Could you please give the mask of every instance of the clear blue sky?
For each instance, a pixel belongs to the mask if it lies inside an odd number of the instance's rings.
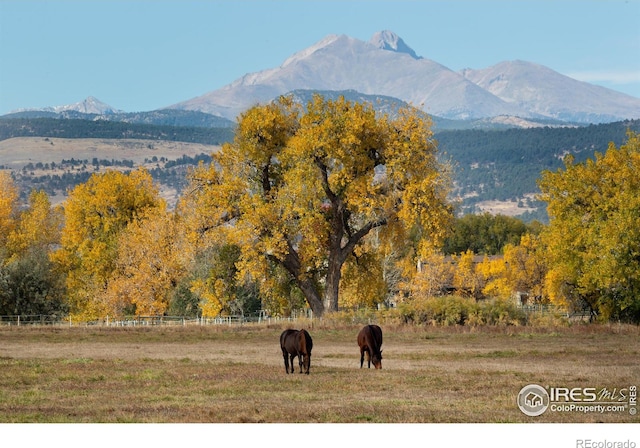
[[[218,89],[247,73],[277,67],[290,55],[315,43],[329,34],[344,34],[366,41],[377,31],[388,29],[395,32],[419,55],[436,61],[454,70],[488,67],[502,61],[519,59],[541,64],[567,75],[640,97],[640,0],[468,1],[278,1],[185,0],[139,1],[66,1],[0,0],[0,115],[19,108],[51,106],[69,104],[94,96],[114,107],[131,112],[157,109]]]

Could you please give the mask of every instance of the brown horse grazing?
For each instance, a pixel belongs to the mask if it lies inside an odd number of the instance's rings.
[[[284,360],[286,374],[295,372],[293,360],[297,355],[299,361],[300,373],[303,373],[303,366],[306,374],[309,374],[311,354],[313,345],[312,338],[306,330],[301,330],[287,329],[280,335],[280,343]],[[289,372],[289,365],[292,367]]]
[[[373,362],[375,369],[382,369],[381,361],[382,359],[382,352],[381,347],[383,339],[382,336],[382,331],[380,327],[376,325],[367,325],[361,329],[357,337],[357,341],[360,348],[361,360],[361,369],[363,365],[365,351],[367,354],[368,368],[370,368],[372,362]]]

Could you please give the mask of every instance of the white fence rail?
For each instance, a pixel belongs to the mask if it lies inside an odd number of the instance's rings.
[[[212,318],[177,316],[133,316],[122,318],[107,318],[98,320],[78,322],[66,317],[43,315],[10,315],[0,316],[0,326],[26,326],[41,325],[64,326],[96,326],[119,327],[154,326],[216,325],[226,325],[231,326],[252,323],[267,323],[288,322],[300,319],[313,319],[312,311],[304,310],[293,314],[291,317],[277,317],[269,316],[263,312],[248,316],[239,315],[223,316]]]

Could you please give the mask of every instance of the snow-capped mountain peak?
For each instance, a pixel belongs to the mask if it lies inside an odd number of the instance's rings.
[[[69,112],[78,112],[86,114],[107,115],[119,113],[123,112],[123,111],[116,109],[109,105],[92,96],[90,96],[82,101],[76,103],[58,106],[38,108],[28,108],[12,111],[12,113],[29,112],[37,111],[58,113]]]
[[[458,120],[481,119],[499,116],[515,116],[527,119],[548,119],[587,123],[597,123],[640,118],[640,99],[611,90],[573,79],[541,65],[523,61],[506,61],[484,69],[467,69],[457,72],[427,58],[420,57],[397,35],[390,31],[379,31],[368,41],[362,41],[343,34],[331,34],[312,45],[293,54],[279,66],[247,74],[218,89],[164,108],[202,112],[235,121],[239,115],[255,104],[268,102],[279,96],[296,90],[319,91],[354,91],[364,95],[391,97],[420,108],[431,115]],[[38,110],[70,115],[81,113],[103,116],[117,114],[117,110],[93,97],[77,103]]]
[[[570,78],[541,65],[524,61],[507,61],[485,69],[456,72],[430,59],[420,57],[397,35],[390,31],[379,31],[367,42],[344,35],[329,35],[307,48],[294,53],[281,66],[247,74],[222,88],[173,105],[166,108],[199,111],[235,120],[244,110],[257,103],[268,102],[280,95],[297,90],[336,91],[352,90],[362,94],[392,97],[416,106],[433,115],[449,119],[476,119],[500,116],[517,116],[523,118],[563,120],[572,122],[595,123],[640,117],[640,99]]]
[[[310,56],[319,50],[331,44],[340,38],[342,36],[335,34],[331,34],[319,41],[315,44],[300,51],[295,53],[284,61],[284,63],[280,66],[283,68],[296,62],[304,59]]]
[[[55,112],[74,111],[90,114],[96,114],[100,115],[117,113],[122,112],[90,95],[89,97],[82,101],[68,105],[54,107]]]
[[[517,105],[529,113],[560,120],[586,122],[599,122],[614,121],[619,119],[640,117],[640,100],[618,92],[570,78],[542,65],[520,60],[501,62],[493,66],[480,70],[466,69],[459,72],[467,79],[511,105]]]
[[[369,42],[378,48],[385,50],[393,51],[399,53],[407,53],[415,59],[421,59],[412,48],[409,47],[398,35],[391,31],[384,30],[375,33],[372,37]]]

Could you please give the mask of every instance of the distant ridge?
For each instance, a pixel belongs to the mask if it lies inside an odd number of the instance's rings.
[[[628,114],[627,118],[640,118],[640,100],[609,89],[573,79],[541,65],[523,61],[515,61],[503,62],[482,70],[463,70],[461,74],[471,81],[510,104],[515,104],[531,113],[561,120],[576,121],[586,123],[619,121],[623,115]]]
[[[500,131],[480,129],[458,130],[434,129],[441,159],[454,167],[452,199],[456,200],[459,211],[463,213],[491,211],[503,214],[522,215],[525,220],[545,220],[544,205],[536,200],[538,190],[536,182],[542,170],[556,170],[562,167],[564,155],[573,154],[577,163],[592,157],[595,151],[604,153],[612,141],[618,147],[626,140],[628,130],[640,133],[640,120],[628,120],[618,122],[587,126],[554,128],[547,126],[536,129],[508,129]],[[36,155],[21,153],[21,141],[37,141],[64,151],[65,143],[56,139],[140,139],[153,146],[153,141],[190,142],[217,146],[234,139],[234,128],[207,129],[112,122],[107,121],[65,120],[47,118],[23,119],[0,119],[0,169],[18,165],[23,166],[29,161],[40,162]],[[302,100],[310,92],[296,92]],[[64,158],[76,157],[72,152]],[[33,175],[22,173],[23,178]]]
[[[47,118],[0,118],[0,141],[22,137],[66,138],[70,139],[83,138],[118,139],[136,139],[166,141],[176,141],[196,143],[211,145],[218,145],[233,140],[234,129],[230,127],[218,127],[214,128],[159,125],[102,120],[67,119]]]
[[[29,119],[44,118],[120,122],[136,124],[145,124],[163,126],[173,126],[219,128],[229,128],[235,126],[235,122],[221,117],[197,111],[164,109],[146,112],[128,112],[117,111],[111,107],[95,109],[83,107],[74,108],[73,106],[82,104],[83,102],[68,106],[49,107],[40,109],[23,109],[1,116],[0,119]],[[94,110],[94,112],[84,112],[88,110]]]
[[[114,114],[124,112],[114,108],[92,96],[90,96],[82,101],[71,104],[59,106],[52,106],[41,108],[30,108],[20,109],[10,112],[9,115],[33,112],[49,112],[55,114],[67,112],[77,112],[85,114],[96,114],[103,115]]]

